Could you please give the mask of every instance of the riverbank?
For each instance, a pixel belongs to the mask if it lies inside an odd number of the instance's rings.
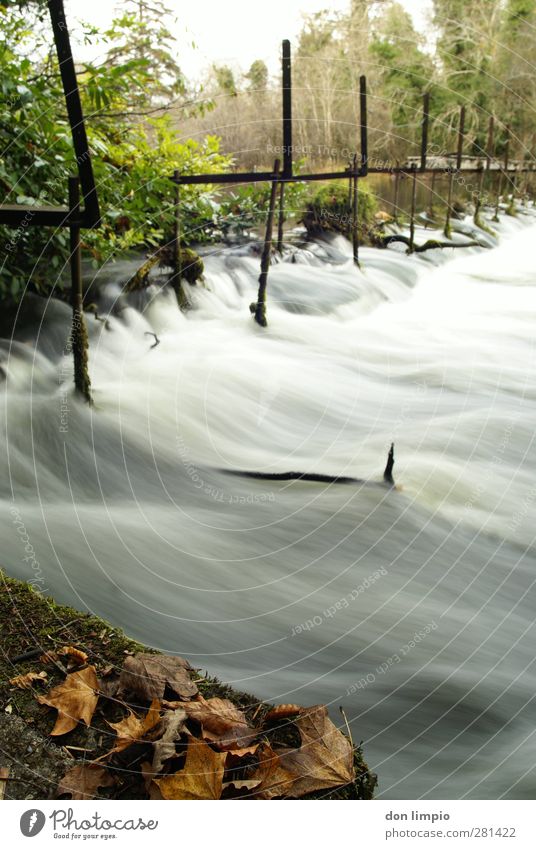
[[[81,768],[101,771],[103,786],[95,787],[95,796],[106,798],[190,798],[185,796],[156,795],[155,780],[147,784],[147,772],[140,771],[140,763],[161,740],[153,734],[137,739],[130,728],[129,745],[122,747],[119,762],[108,757],[114,740],[109,723],[120,724],[134,712],[149,717],[154,706],[137,691],[133,701],[127,701],[117,686],[126,659],[149,655],[161,659],[167,657],[129,638],[121,631],[98,617],[83,613],[44,597],[27,584],[8,577],[0,571],[0,766],[8,776],[4,786],[4,799],[36,799],[57,798],[63,778]],[[247,772],[258,768],[251,760],[256,745],[290,753],[300,746],[299,720],[287,705],[278,711],[249,694],[238,691],[209,676],[189,667],[188,676],[191,681],[188,691],[197,712],[200,705],[218,705],[221,721],[223,700],[235,707],[250,729],[260,730],[247,744],[231,750],[217,738],[209,745],[201,719],[202,744],[218,758],[249,758],[248,764],[239,768],[245,777],[237,776],[237,765],[233,764],[235,785],[248,783]],[[68,676],[95,668],[98,678],[99,703],[88,726],[79,721],[72,731],[52,737],[55,715],[49,706],[40,703],[53,688],[58,689]],[[303,784],[295,795],[284,794],[286,798],[372,799],[376,780],[363,758],[360,747],[355,747],[353,757],[354,781],[338,788],[302,794]],[[161,700],[160,723],[172,712],[175,718],[190,702],[184,693],[179,708],[176,702]],[[324,741],[324,772],[331,771],[330,742],[344,739],[329,728]],[[227,796],[256,796],[254,781],[248,780],[251,786],[233,790],[225,788]],[[175,767],[180,761],[180,741],[171,762]],[[194,720],[195,729],[186,728],[185,733],[195,735],[198,726]],[[272,792],[263,798],[276,798],[278,794]],[[87,780],[84,786],[90,799]],[[227,704],[226,717],[232,708]],[[154,721],[151,730],[159,729]]]

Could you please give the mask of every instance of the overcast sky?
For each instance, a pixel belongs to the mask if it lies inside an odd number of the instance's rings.
[[[230,64],[246,70],[255,58],[264,59],[271,68],[275,67],[282,38],[294,39],[300,31],[303,15],[328,8],[333,11],[345,11],[349,6],[349,0],[264,0],[166,0],[166,5],[172,9],[178,20],[173,31],[177,34],[179,52],[178,61],[187,77],[197,77],[203,69],[213,62]],[[115,0],[66,0],[66,12],[72,29],[74,17],[101,26],[111,21],[116,4]],[[423,28],[431,0],[400,0],[412,14],[418,27]],[[196,43],[197,49],[191,49],[192,40]]]

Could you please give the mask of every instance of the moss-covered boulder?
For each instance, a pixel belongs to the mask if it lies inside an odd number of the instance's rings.
[[[200,256],[193,250],[189,248],[183,248],[180,253],[182,277],[189,283],[193,285],[203,278],[204,271],[204,263]]]
[[[309,235],[313,237],[331,232],[339,233],[351,239],[353,228],[353,212],[350,199],[348,181],[330,182],[318,188],[309,201],[302,221]],[[362,243],[371,241],[370,233],[379,225],[374,216],[379,212],[376,199],[367,186],[361,182],[358,188],[358,226],[359,238]]]

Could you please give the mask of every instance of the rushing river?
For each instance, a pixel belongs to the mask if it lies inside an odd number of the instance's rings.
[[[250,319],[248,305],[254,300],[260,261],[245,248],[221,250],[206,258],[207,288],[192,289],[193,310],[181,315],[171,295],[154,289],[128,306],[118,296],[123,266],[105,268],[99,299],[111,311],[108,325],[89,316],[95,408],[89,409],[72,397],[68,346],[69,310],[65,304],[27,299],[13,339],[2,342],[2,366],[7,376],[2,402],[1,489],[2,561],[9,572],[62,601],[100,614],[144,642],[182,655],[237,687],[278,702],[328,703],[337,722],[341,704],[380,781],[379,796],[394,798],[533,798],[536,779],[536,560],[533,542],[536,524],[536,381],[536,216],[529,210],[515,219],[502,216],[500,245],[488,250],[470,249],[408,257],[397,251],[362,250],[362,272],[352,266],[349,245],[342,239],[295,253],[271,268],[267,331]],[[265,481],[227,475],[221,469],[316,472],[360,478],[367,482],[355,485]],[[390,442],[396,447],[395,491],[379,485]],[[31,541],[28,555],[16,530],[22,521]]]

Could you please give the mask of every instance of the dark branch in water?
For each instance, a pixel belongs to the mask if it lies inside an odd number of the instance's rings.
[[[226,474],[243,477],[271,481],[282,481],[299,480],[322,483],[351,484],[376,483],[373,481],[365,481],[364,479],[341,476],[335,476],[317,473],[289,472],[275,473],[252,471],[248,471],[229,469],[221,469],[220,471]],[[390,447],[388,458],[383,477],[384,482],[391,486],[395,485],[392,473],[394,465],[394,442]]]
[[[458,243],[429,239],[423,245],[413,245],[413,252],[418,253],[433,249],[478,247],[485,248],[488,246],[477,241],[473,241]],[[386,248],[390,244],[396,242],[400,242],[407,245],[411,250],[411,242],[408,237],[398,234],[384,236],[378,238],[378,246]]]
[[[385,468],[383,477],[385,482],[390,485],[394,485],[394,481],[393,477],[392,472],[394,465],[394,443],[391,443],[391,446],[388,455],[387,463]]]
[[[149,347],[152,349],[156,347],[160,344],[160,341],[156,334],[152,332],[145,332],[144,335],[148,335],[153,336],[155,340],[154,344]]]

